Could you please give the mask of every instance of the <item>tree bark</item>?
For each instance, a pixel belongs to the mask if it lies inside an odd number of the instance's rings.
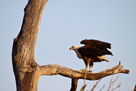
[[[78,79],[72,78],[71,88],[70,91],[76,91]]]
[[[39,26],[41,19],[44,8],[47,1],[48,0],[29,0],[27,5],[26,6],[24,10],[24,16],[22,26],[20,31],[18,35],[14,40],[12,52],[12,60],[13,68],[15,76],[16,82],[17,91],[37,91],[37,88],[38,80],[40,76],[41,75],[37,73],[41,72],[39,70],[39,66],[35,61],[34,54],[35,46],[37,39],[38,32],[39,28]]]
[[[120,64],[112,68],[105,70],[101,72],[95,73],[81,71],[73,70],[69,68],[58,65],[54,65],[54,64],[42,66],[38,65],[35,61],[34,53],[35,49],[35,44],[36,44],[39,27],[39,26],[44,8],[46,3],[47,3],[47,0],[29,0],[24,10],[24,16],[22,26],[20,31],[17,37],[14,39],[12,51],[12,61],[13,69],[16,81],[16,87],[17,91],[37,91],[38,81],[41,75],[56,75],[58,74],[63,76],[68,77],[72,79],[72,83],[70,91],[76,91],[78,79],[82,79],[86,78],[88,80],[97,80],[107,76],[119,73],[129,73],[129,70],[123,69],[120,68],[124,67]]]
[[[75,79],[79,79],[94,80],[98,80],[107,76],[112,75],[119,73],[123,73],[128,74],[129,72],[129,70],[125,69],[121,69],[124,67],[119,63],[120,64],[116,66],[105,70],[100,72],[95,73],[84,71],[79,71],[68,68],[60,65],[54,64],[42,66],[40,66],[41,68],[41,74],[44,75],[57,75],[57,74],[67,77]]]

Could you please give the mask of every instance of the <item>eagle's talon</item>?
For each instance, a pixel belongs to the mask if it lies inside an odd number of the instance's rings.
[[[80,69],[83,71],[88,71],[85,69]]]
[[[93,72],[91,71],[93,70],[89,71],[87,72]]]

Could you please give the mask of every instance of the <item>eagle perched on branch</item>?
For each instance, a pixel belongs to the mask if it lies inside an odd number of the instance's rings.
[[[84,70],[82,69],[83,71],[87,71],[88,66],[90,66],[89,71],[91,71],[91,69],[93,66],[93,62],[100,62],[105,61],[109,62],[109,60],[105,57],[102,55],[112,55],[112,53],[108,50],[107,49],[107,48],[111,49],[111,44],[106,42],[98,41],[100,40],[88,39],[84,39],[86,40],[82,40],[80,43],[80,44],[84,44],[85,46],[80,47],[75,45],[70,48],[70,50],[74,50],[75,51],[77,56],[79,59],[83,59],[84,62],[86,66]]]

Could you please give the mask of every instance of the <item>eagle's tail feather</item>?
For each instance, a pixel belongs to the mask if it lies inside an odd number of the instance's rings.
[[[109,61],[106,57],[102,56],[97,56],[101,61],[105,61],[109,62]]]

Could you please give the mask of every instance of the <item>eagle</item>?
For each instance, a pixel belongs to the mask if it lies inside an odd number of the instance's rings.
[[[77,56],[79,59],[83,59],[84,62],[86,67],[84,67],[86,68],[81,70],[83,71],[87,71],[88,66],[90,66],[89,70],[91,73],[91,69],[93,66],[94,62],[100,62],[105,61],[109,62],[109,60],[105,57],[103,56],[106,55],[111,55],[113,56],[112,52],[111,52],[107,49],[111,49],[111,44],[109,43],[98,40],[92,39],[84,39],[86,40],[82,40],[80,43],[80,44],[84,44],[85,45],[80,47],[75,45],[68,49],[73,50],[75,51]]]

